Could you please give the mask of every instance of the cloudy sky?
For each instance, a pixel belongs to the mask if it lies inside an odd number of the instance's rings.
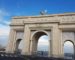
[[[60,13],[71,12],[75,12],[75,0],[0,0],[0,44],[6,45],[7,43],[9,33],[10,27],[9,26],[11,19],[12,16],[26,16],[39,15],[39,12],[43,10],[47,10],[47,14],[53,14]]]

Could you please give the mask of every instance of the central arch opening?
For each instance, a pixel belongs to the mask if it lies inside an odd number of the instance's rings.
[[[37,49],[38,54],[44,56],[48,56],[49,45],[48,36],[47,35],[43,35],[39,38],[38,42]]]
[[[33,47],[32,50],[34,55],[36,52],[37,55],[44,56],[48,56],[48,54],[49,48],[48,50],[49,46],[49,38],[47,33],[45,32],[43,32],[39,31],[41,32],[36,32],[33,37],[32,40],[33,38]]]

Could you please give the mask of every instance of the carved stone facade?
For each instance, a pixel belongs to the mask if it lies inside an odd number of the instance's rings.
[[[14,53],[16,49],[16,43],[18,39],[21,39],[21,37],[19,37],[17,39],[17,32],[22,32],[25,34],[22,36],[23,40],[24,44],[23,43],[24,48],[22,50],[22,54],[28,55],[32,55],[34,51],[35,53],[37,50],[37,42],[39,37],[43,35],[48,35],[49,39],[48,38],[49,42],[49,52],[48,50],[49,54],[47,55],[54,57],[62,57],[64,56],[64,52],[63,48],[64,42],[68,40],[73,42],[74,46],[74,50],[75,48],[75,35],[72,34],[73,39],[69,37],[69,33],[67,37],[66,36],[64,33],[65,32],[73,32],[74,34],[75,30],[75,13],[65,13],[63,14],[55,14],[49,15],[33,16],[26,16],[22,17],[24,16],[20,17],[22,16],[17,17],[17,16],[12,18],[11,24],[10,25],[11,29],[10,32],[8,45],[6,49],[6,52],[9,53]]]

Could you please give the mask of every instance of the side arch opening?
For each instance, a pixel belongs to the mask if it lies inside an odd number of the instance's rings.
[[[74,43],[70,40],[66,40],[64,43],[64,57],[68,59],[74,59]]]
[[[23,40],[21,39],[17,39],[16,44],[16,48],[15,53],[20,54],[21,54],[22,50],[22,46]]]

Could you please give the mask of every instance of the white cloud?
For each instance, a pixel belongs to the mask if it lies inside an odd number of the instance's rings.
[[[7,20],[6,22],[6,17],[8,20],[8,16],[10,16],[10,15],[5,9],[1,9],[0,7],[0,43],[2,46],[6,46],[8,40],[9,30],[10,30],[9,26],[10,22]]]
[[[5,35],[1,36],[0,37],[0,45],[6,47],[8,42],[7,43],[8,39],[8,36],[7,35],[3,36]]]
[[[10,21],[9,23],[7,19],[10,19],[8,17],[11,15],[4,9],[0,9],[0,24],[9,25]]]
[[[4,9],[0,9],[0,36],[3,36],[4,34],[4,36],[9,34],[9,26],[7,26],[11,23],[7,20],[6,22],[5,17],[10,16],[10,14]]]
[[[3,21],[5,16],[10,16],[10,15],[8,12],[7,13],[5,9],[0,9],[0,21]]]
[[[10,31],[9,26],[4,25],[0,24],[0,45],[4,46],[5,48],[7,45],[9,33],[9,29]]]
[[[42,39],[41,41],[40,39],[38,44],[39,46],[42,45],[48,45],[49,41],[48,43],[48,40],[46,40]]]
[[[38,47],[37,47],[39,51],[48,51],[49,43],[48,36],[44,36],[40,37],[40,38],[38,42]]]
[[[7,47],[6,46],[8,41],[9,31],[10,30],[9,26],[1,24],[0,25],[0,45]]]
[[[66,43],[65,41],[64,48],[64,53],[74,53],[74,48],[73,44],[69,41],[67,41]]]
[[[4,36],[2,35],[6,36],[4,35],[9,35],[9,30],[10,30],[9,26],[4,25],[0,24],[0,36]]]
[[[40,37],[38,44],[39,46],[42,45],[49,45],[49,43],[48,36],[44,36]]]
[[[5,16],[5,15],[9,16],[9,12],[8,14],[5,9],[0,9],[0,16]]]

